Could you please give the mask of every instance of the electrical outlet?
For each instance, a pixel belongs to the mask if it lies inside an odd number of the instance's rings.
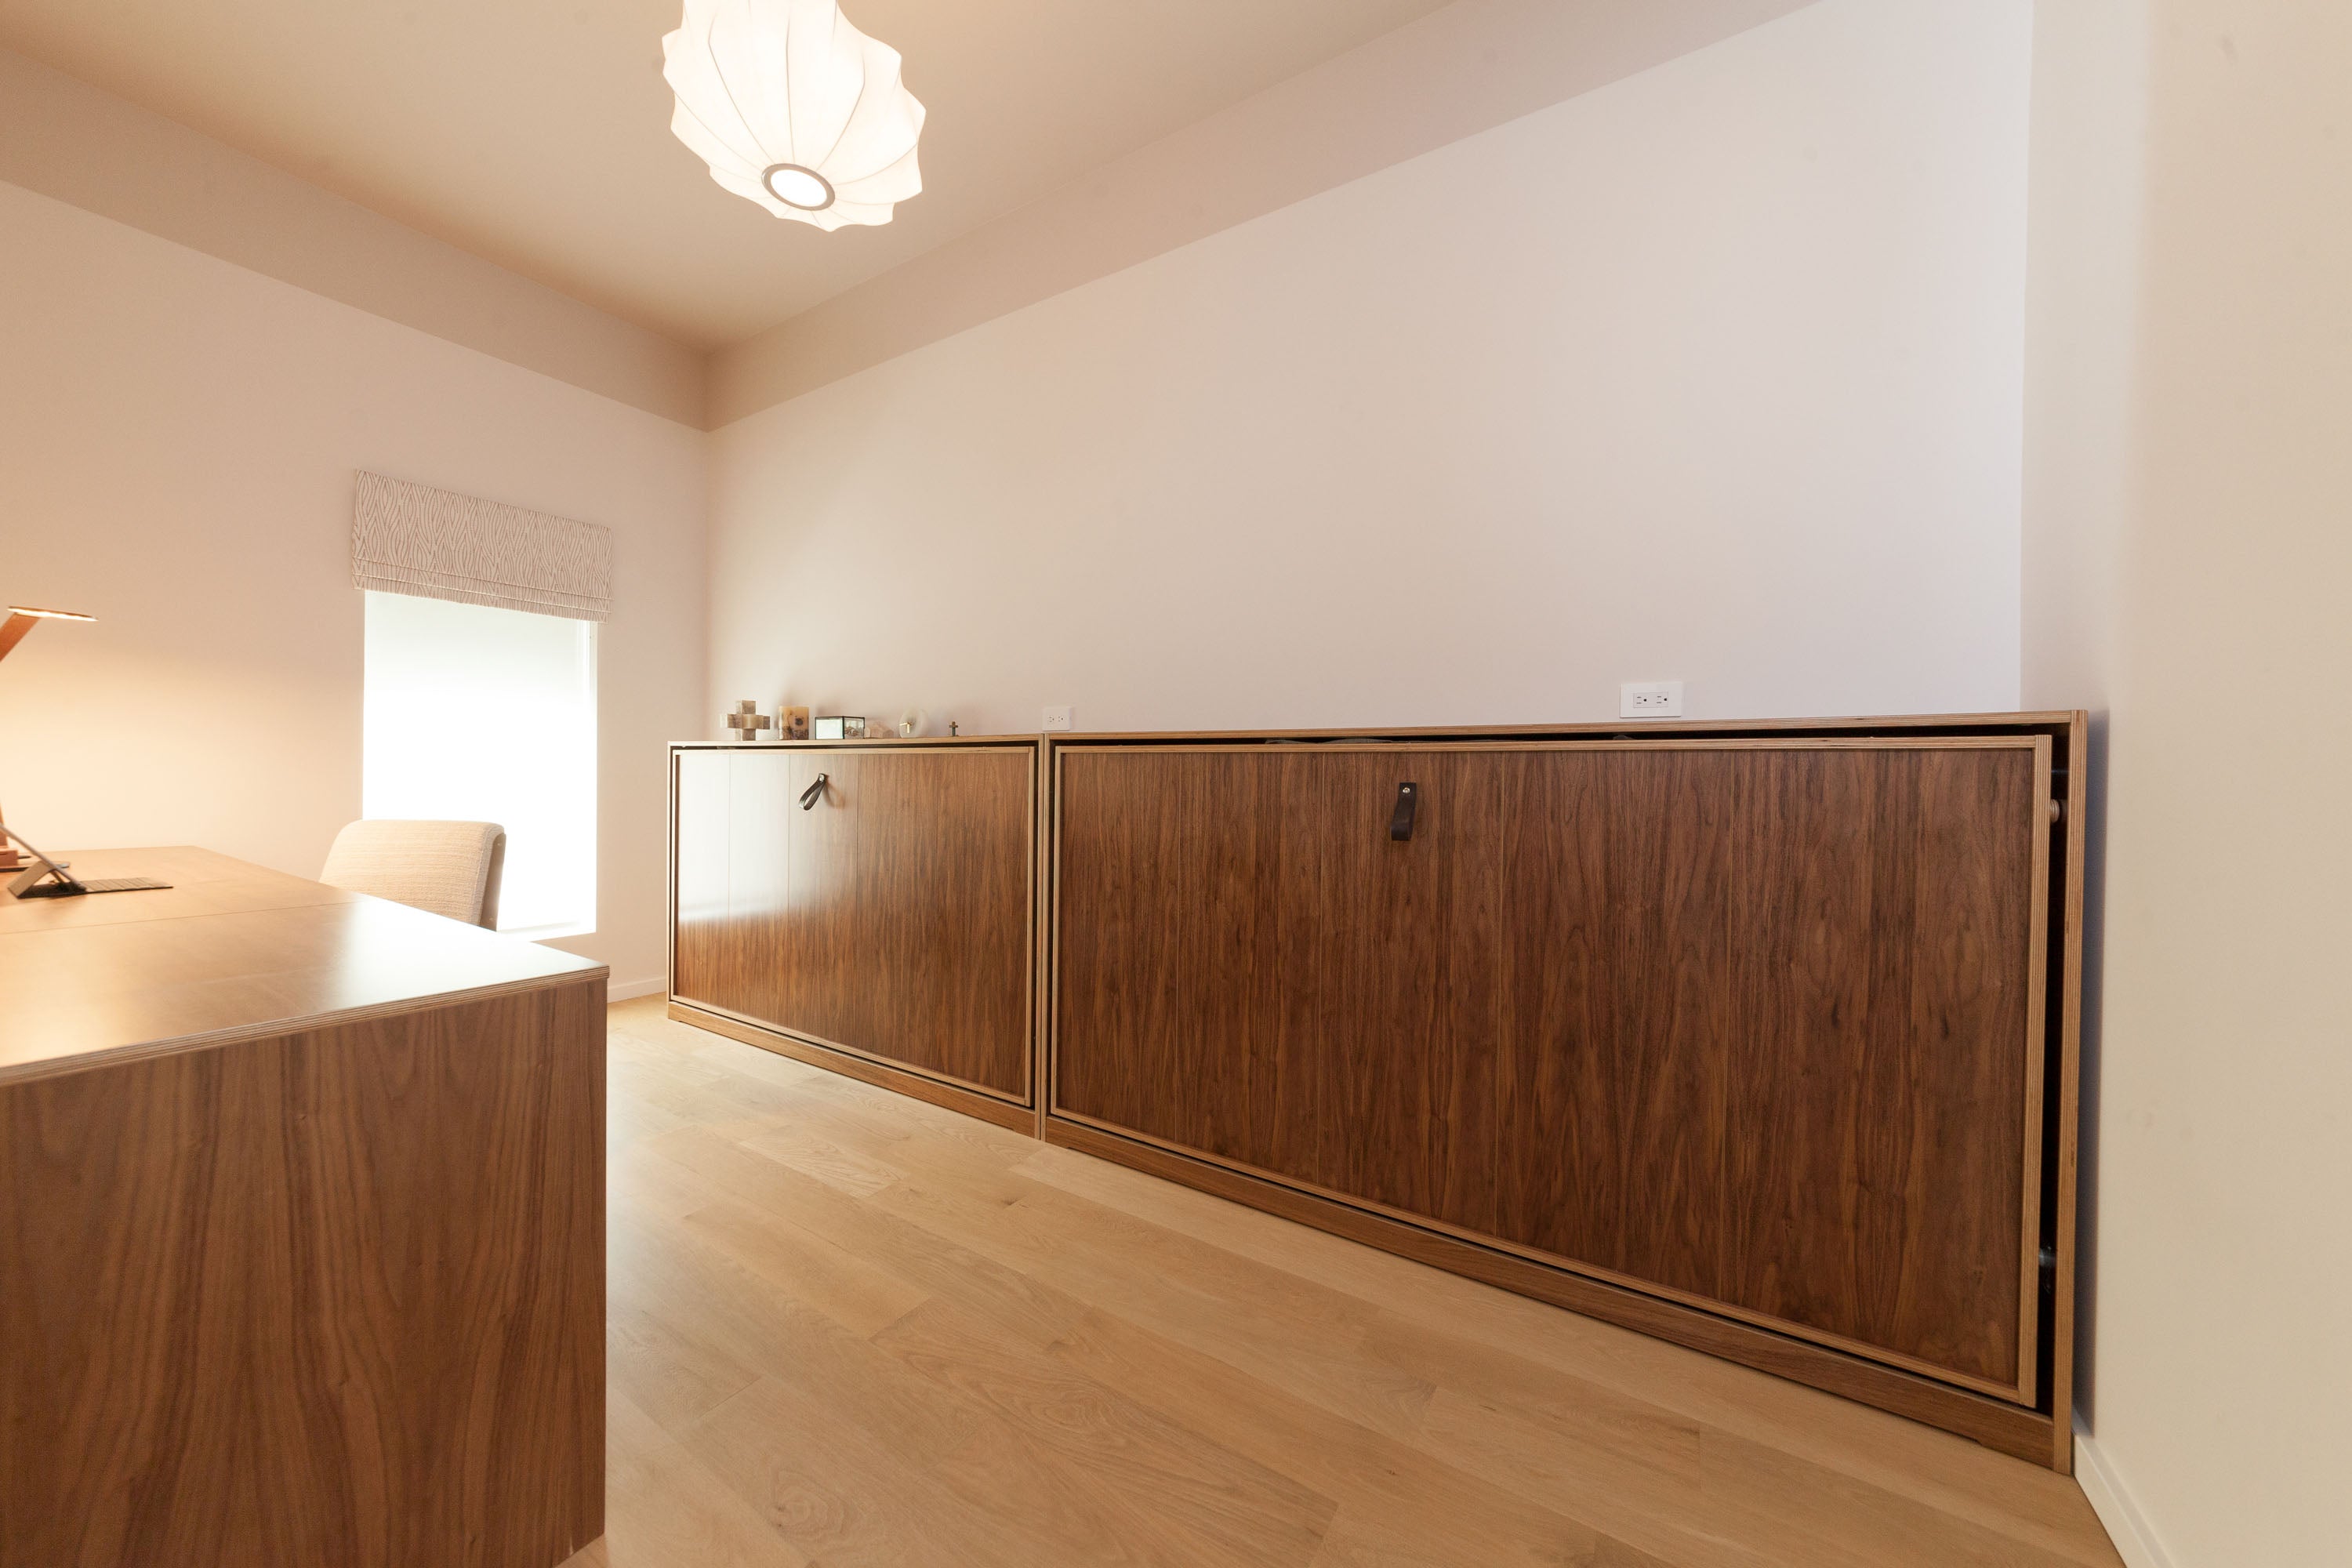
[[[1681,718],[1684,714],[1684,683],[1675,681],[1626,682],[1621,686],[1621,718]]]
[[[1044,709],[1042,729],[1046,731],[1067,731],[1074,728],[1074,708],[1070,706],[1048,706]]]

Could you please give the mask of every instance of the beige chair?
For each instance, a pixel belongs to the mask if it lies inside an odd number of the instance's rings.
[[[336,837],[319,879],[329,885],[388,900],[495,931],[507,836],[497,824],[451,821],[363,820],[348,824]]]

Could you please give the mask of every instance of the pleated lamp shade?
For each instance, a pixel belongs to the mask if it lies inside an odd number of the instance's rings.
[[[898,52],[862,34],[843,16],[835,0],[686,0],[681,26],[664,38],[665,78],[677,94],[672,132],[708,163],[716,183],[782,216],[832,230],[849,224],[887,224],[897,203],[920,192],[917,144],[925,117],[923,106],[902,86]]]

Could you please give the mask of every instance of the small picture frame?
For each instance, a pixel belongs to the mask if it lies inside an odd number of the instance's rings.
[[[811,710],[805,706],[785,706],[779,710],[780,739],[803,741],[811,739]]]
[[[846,739],[845,720],[840,716],[818,716],[813,720],[813,738],[820,741]]]

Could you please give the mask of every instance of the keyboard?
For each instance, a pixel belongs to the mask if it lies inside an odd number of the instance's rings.
[[[121,891],[169,889],[172,884],[146,878],[127,877],[110,879],[97,879],[68,884],[46,883],[29,889],[18,896],[25,899],[68,897]]]

